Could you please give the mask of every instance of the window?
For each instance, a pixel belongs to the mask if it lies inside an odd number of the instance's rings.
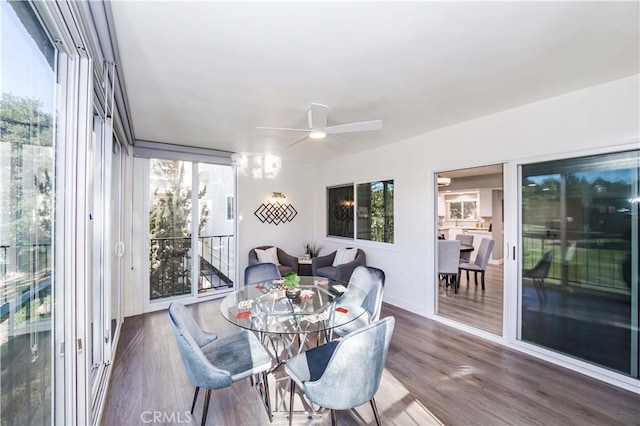
[[[52,399],[55,395],[53,379],[54,360],[51,360],[58,333],[54,333],[53,310],[60,300],[58,286],[54,292],[56,272],[53,246],[58,238],[58,225],[55,221],[55,194],[58,183],[56,161],[59,148],[55,142],[56,115],[54,96],[57,72],[56,68],[57,52],[28,2],[2,2],[0,4],[0,86],[2,90],[0,97],[0,297],[2,332],[0,343],[1,384],[0,389],[0,410],[3,424],[53,424]]]
[[[461,193],[449,194],[445,196],[447,220],[475,220],[479,217],[477,213],[478,195],[476,191],[471,193]]]
[[[394,184],[393,180],[366,183],[357,185],[357,239],[381,242],[393,243],[394,239]]]
[[[354,228],[357,228],[357,239],[379,242],[393,243],[394,239],[394,180],[388,180],[364,183],[355,185],[357,192],[352,184],[327,188],[327,236],[349,238],[355,238]],[[357,197],[353,199],[356,191]]]
[[[350,238],[354,238],[354,189],[352,184],[349,185],[327,188],[327,212],[328,230],[327,235],[330,236]]]

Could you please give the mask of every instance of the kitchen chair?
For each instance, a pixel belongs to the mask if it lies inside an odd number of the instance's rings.
[[[385,280],[385,273],[381,270],[377,268],[365,266],[358,266],[352,274],[348,284],[348,290],[340,300],[339,305],[347,309],[347,313],[335,313],[335,315],[352,316],[357,318],[340,327],[333,328],[333,332],[342,337],[351,332],[378,320],[380,313],[383,295],[383,291]]]
[[[473,246],[474,237],[473,235],[463,234],[459,234],[457,235],[456,236],[456,240],[460,241],[461,244],[470,245],[468,246]],[[470,261],[471,252],[461,252],[459,258],[459,262],[465,263],[469,263]]]
[[[295,356],[285,364],[285,371],[291,378],[289,426],[292,422],[295,385],[298,385],[310,402],[331,410],[332,424],[336,424],[336,410],[344,410],[357,407],[369,401],[372,407],[377,425],[380,425],[380,419],[374,398],[380,384],[395,323],[394,317],[386,317],[351,333],[342,339],[326,343]]]
[[[461,270],[466,270],[467,284],[469,281],[469,271],[474,271],[474,280],[477,287],[478,282],[476,277],[479,271],[481,274],[482,290],[485,290],[485,271],[491,256],[495,241],[489,238],[483,238],[482,240],[475,259],[473,263],[460,263],[458,269],[458,282],[457,287],[459,287],[460,276]]]
[[[554,251],[549,249],[544,255],[542,259],[531,269],[523,271],[523,277],[532,279],[540,305],[546,303],[546,295],[544,287],[544,280],[548,274],[553,259]]]
[[[259,264],[250,265],[245,268],[244,275],[244,285],[254,284],[271,280],[280,279],[281,275],[278,268],[275,264],[271,263],[257,263]]]
[[[197,324],[189,311],[180,302],[172,302],[169,308],[169,315],[172,328],[189,382],[196,387],[191,410],[192,415],[200,388],[206,388],[206,393],[201,424],[205,425],[212,389],[221,389],[248,377],[253,380],[253,375],[261,375],[262,397],[271,422],[272,417],[266,373],[272,366],[271,358],[254,334],[246,330],[227,336],[219,338],[214,334],[203,332]]]
[[[298,257],[289,254],[278,247],[275,247],[277,252],[277,259],[274,259],[274,262],[278,268],[281,276],[285,276],[287,273],[292,272],[298,273],[299,271]],[[259,246],[250,250],[248,256],[248,265],[263,263],[259,261],[256,251],[256,249],[265,250],[272,248],[274,246]]]
[[[438,273],[441,280],[445,280],[447,287],[450,282],[453,284],[455,292],[457,293],[458,287],[458,269],[460,262],[460,251],[461,241],[456,238],[456,240],[437,240],[438,250]]]

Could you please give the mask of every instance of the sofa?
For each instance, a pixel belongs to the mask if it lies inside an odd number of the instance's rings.
[[[277,258],[278,262],[270,262],[275,263],[278,268],[280,275],[284,277],[287,273],[292,272],[298,273],[298,257],[290,255],[283,250],[276,246],[277,254]],[[260,246],[254,248],[249,251],[248,258],[248,264],[252,265],[260,263],[264,263],[259,260],[255,249],[261,250],[265,250],[269,249],[275,246]]]
[[[359,266],[366,266],[366,255],[361,249],[357,249],[357,253],[355,257],[352,261],[333,266],[338,251],[335,251],[327,255],[316,257],[312,259],[312,276],[320,276],[335,280],[337,281],[348,282],[355,268]]]

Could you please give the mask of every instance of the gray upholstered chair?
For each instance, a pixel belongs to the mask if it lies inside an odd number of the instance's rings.
[[[457,294],[458,273],[458,269],[460,262],[460,249],[461,241],[456,238],[456,240],[437,240],[438,258],[438,267],[437,272],[441,280],[444,280],[447,286],[451,283],[453,284],[455,291]]]
[[[356,267],[366,265],[366,254],[359,248],[354,260],[350,262],[336,266],[332,266],[337,252],[336,251],[324,256],[319,256],[312,259],[312,276],[320,276],[339,281],[348,282],[352,274]]]
[[[363,327],[379,319],[383,295],[383,291],[385,280],[385,273],[381,270],[377,268],[365,266],[357,266],[349,279],[348,290],[339,301],[339,305],[347,309],[347,313],[335,313],[335,315],[347,316],[340,322],[348,321],[348,317],[358,317],[344,325],[333,329],[336,334],[342,337],[353,331]]]
[[[292,272],[298,273],[298,257],[290,255],[280,248],[276,247],[277,249],[277,254],[279,263],[278,268],[281,276],[285,276],[287,273]],[[259,249],[264,250],[270,248],[274,246],[261,246],[253,248],[249,251],[248,258],[248,264],[251,265],[261,263],[258,259],[255,249]]]
[[[546,303],[546,293],[544,287],[544,280],[547,276],[553,259],[554,251],[549,249],[544,255],[542,259],[531,269],[523,271],[523,277],[532,279],[540,305]]]
[[[250,265],[245,268],[244,275],[244,285],[254,284],[271,280],[280,279],[281,275],[278,268],[275,264],[271,263],[257,263],[259,264]]]
[[[466,270],[467,284],[469,280],[469,271],[473,271],[475,284],[477,286],[478,282],[477,277],[479,271],[481,275],[482,290],[485,290],[485,271],[491,256],[495,241],[489,238],[483,238],[480,245],[475,259],[473,263],[460,263],[458,269],[458,282],[457,286],[459,286],[461,270]]]
[[[285,365],[285,370],[291,378],[291,383],[289,423],[291,426],[295,386],[299,386],[310,402],[331,410],[333,424],[336,420],[335,410],[345,410],[357,407],[370,401],[377,424],[381,424],[374,398],[379,386],[386,361],[389,347],[395,324],[394,317],[386,317],[353,332],[340,340],[332,341],[304,352],[290,359]]]
[[[262,375],[260,385],[263,391],[263,400],[270,419],[272,418],[266,373],[272,367],[272,360],[255,335],[246,330],[227,336],[219,338],[214,334],[203,332],[197,324],[189,311],[181,303],[173,302],[169,308],[169,317],[187,377],[195,389],[191,412],[193,413],[200,388],[207,389],[205,398],[201,425],[205,424],[212,390],[227,387],[243,379],[251,377],[253,382],[253,375]]]
[[[460,241],[461,244],[463,244],[471,246],[473,245],[474,237],[473,235],[465,234],[457,234],[456,236],[456,240]],[[466,251],[468,252],[461,252],[459,256],[459,262],[465,263],[469,263],[470,261],[471,252]]]

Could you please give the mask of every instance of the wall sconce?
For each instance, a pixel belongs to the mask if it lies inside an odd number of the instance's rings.
[[[297,214],[297,212],[291,204],[286,204],[286,196],[280,192],[273,192],[271,202],[261,204],[253,214],[263,223],[268,223],[277,225],[281,223],[291,222]]]

